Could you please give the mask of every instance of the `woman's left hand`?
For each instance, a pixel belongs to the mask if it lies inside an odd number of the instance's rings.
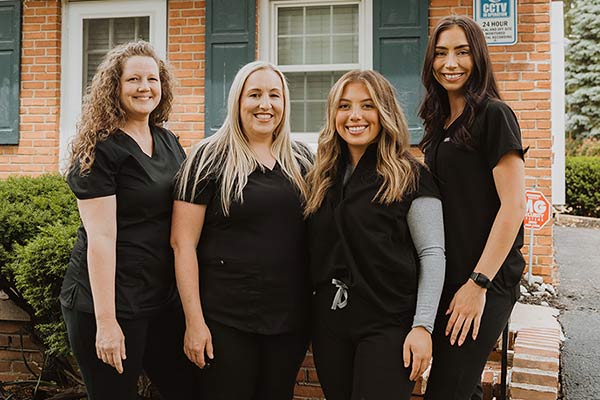
[[[472,339],[476,341],[480,325],[481,318],[484,310],[486,299],[486,289],[481,288],[470,279],[455,293],[455,294],[445,315],[451,314],[450,318],[446,327],[445,334],[446,336],[450,335],[450,342],[453,346],[457,340],[460,347],[464,342],[469,331],[473,325]]]
[[[410,331],[405,340],[403,348],[403,356],[405,369],[411,365],[411,357],[412,359],[412,368],[410,376],[410,381],[416,381],[428,367],[430,363],[432,354],[432,344],[431,335],[423,326],[416,326]]]

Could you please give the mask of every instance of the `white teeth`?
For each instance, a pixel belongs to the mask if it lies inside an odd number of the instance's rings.
[[[255,115],[258,119],[267,120],[271,118],[272,116],[269,114],[255,114]]]
[[[355,126],[353,127],[348,127],[348,131],[349,129],[350,133],[355,133],[353,134],[359,133],[365,130],[366,128],[366,126]]]
[[[463,75],[461,74],[445,74],[445,77],[450,80],[457,79],[461,76]]]

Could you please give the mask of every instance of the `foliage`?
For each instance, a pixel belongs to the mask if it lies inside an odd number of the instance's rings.
[[[573,214],[583,216],[600,218],[600,157],[585,157],[566,157],[565,177],[566,181],[566,204]]]
[[[62,177],[57,175],[46,175],[38,177],[13,177],[0,181],[0,289],[4,290],[19,306],[29,313],[34,325],[34,333],[46,346],[46,355],[53,357],[59,357],[68,354],[58,298],[61,283],[74,242],[76,231],[79,224],[79,217],[74,196]]]
[[[46,347],[46,353],[51,356],[67,356],[69,352],[58,299],[61,285],[71,251],[74,245],[78,224],[64,225],[60,223],[41,228],[40,233],[25,245],[15,245],[13,261],[7,266],[7,270],[13,275],[16,287],[28,304],[33,308],[35,315],[35,329]]]
[[[574,0],[571,7],[567,11],[567,17],[569,21],[571,32],[571,39],[566,54],[566,102],[567,108],[566,129],[570,138],[595,137],[600,137],[600,0]]]

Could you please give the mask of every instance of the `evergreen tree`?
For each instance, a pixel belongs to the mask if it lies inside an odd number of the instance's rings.
[[[567,110],[566,129],[569,136],[574,139],[585,137],[593,137],[600,138],[600,0],[573,0],[573,5],[567,12],[567,16],[570,21],[571,35],[566,54],[566,106]]]

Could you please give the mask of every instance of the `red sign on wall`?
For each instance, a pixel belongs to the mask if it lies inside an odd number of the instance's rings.
[[[540,230],[549,220],[551,216],[551,205],[541,191],[527,190],[526,193],[526,213],[524,219],[524,227],[529,229]]]

